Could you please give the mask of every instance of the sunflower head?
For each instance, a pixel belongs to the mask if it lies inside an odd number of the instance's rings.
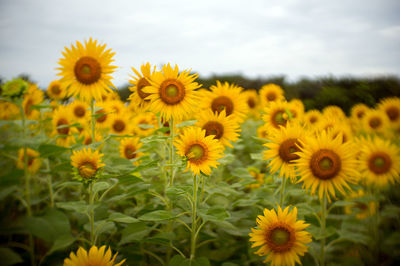
[[[252,232],[249,234],[251,243],[253,241],[252,248],[260,246],[260,249],[254,253],[261,256],[267,256],[265,262],[271,262],[271,265],[294,265],[296,262],[300,264],[300,256],[304,256],[308,249],[308,248],[305,244],[311,243],[311,234],[303,230],[309,225],[300,220],[297,220],[297,209],[295,206],[290,212],[288,206],[283,210],[278,206],[278,211],[265,209],[264,211],[264,215],[259,215],[257,219],[257,229],[251,228]]]
[[[334,118],[341,119],[346,117],[346,116],[343,110],[339,107],[334,105],[329,105],[331,106],[326,106],[322,111],[323,115],[329,118]]]
[[[86,42],[85,40],[84,45],[77,41],[75,46],[71,44],[71,48],[65,47],[65,51],[63,53],[63,58],[59,60],[59,68],[60,72],[57,74],[61,77],[60,81],[68,88],[68,94],[73,96],[78,97],[84,101],[101,100],[103,95],[111,91],[110,86],[114,87],[110,80],[112,79],[110,75],[116,67],[111,65],[113,54],[110,49],[106,50],[106,45],[101,45],[91,38]]]
[[[92,151],[90,147],[89,149],[84,148],[84,149],[77,151],[73,151],[71,158],[71,163],[74,168],[75,176],[78,180],[86,182],[94,180],[97,177],[99,169],[106,165],[100,162],[103,155],[97,151]]]
[[[144,153],[138,151],[142,146],[144,144],[140,143],[140,138],[136,137],[132,137],[128,138],[123,138],[120,143],[119,147],[120,157],[128,159],[128,160],[133,159],[135,159],[134,164],[138,166],[139,162],[135,160],[137,159],[144,155]]]
[[[27,90],[30,84],[21,78],[16,78],[18,79],[14,79],[7,82],[1,87],[1,95],[6,97],[15,98],[21,97]]]
[[[37,88],[37,85],[31,84],[28,89],[27,93],[24,96],[23,104],[24,113],[27,118],[31,120],[36,120],[40,118],[40,111],[36,109],[33,108],[33,106],[42,103],[44,99],[44,95],[43,91]]]
[[[70,111],[71,118],[75,121],[80,123],[83,125],[88,124],[90,121],[90,114],[89,105],[83,101],[75,100],[70,104],[69,103],[68,108]]]
[[[29,148],[28,147],[26,151],[27,159],[27,170],[32,174],[36,173],[39,169],[41,165],[41,160],[39,157],[39,153],[36,151]],[[18,152],[17,168],[23,170],[25,165],[24,149],[20,148]]]
[[[220,164],[216,160],[222,157],[223,145],[212,135],[205,137],[206,131],[198,127],[187,127],[175,142],[175,145],[177,149],[177,153],[187,159],[187,166],[186,170],[190,169],[194,174],[199,175],[201,171],[206,175],[211,175],[211,167],[216,167]]]
[[[142,112],[135,114],[136,115],[132,118],[131,123],[133,125],[132,129],[132,133],[135,135],[141,136],[143,137],[151,135],[157,128],[158,127],[158,123],[157,118],[155,114],[151,112]]]
[[[376,134],[385,135],[387,134],[389,129],[390,121],[385,112],[381,110],[377,109],[369,109],[365,114],[362,119],[362,124],[363,128],[367,133],[371,133]]]
[[[285,127],[288,121],[296,118],[293,113],[291,104],[285,101],[281,101],[277,102],[271,102],[268,106],[268,107],[264,109],[265,114],[262,117],[262,118],[270,128],[270,130],[278,130],[281,126]]]
[[[57,145],[58,145],[66,147],[75,142],[74,134],[78,132],[78,131],[75,127],[71,127],[72,124],[73,126],[73,122],[70,115],[69,110],[66,106],[65,106],[60,105],[53,113],[52,124],[53,128],[52,135],[53,136],[57,137]]]
[[[51,99],[56,100],[61,100],[65,98],[66,96],[66,87],[58,80],[53,80],[49,85],[47,89],[47,94]]]
[[[349,201],[354,203],[350,205],[346,205],[344,210],[346,214],[351,214],[355,213],[355,217],[358,219],[364,219],[376,213],[376,203],[372,200],[368,200],[365,198],[365,194],[364,190],[360,189],[357,191],[353,191],[355,192],[350,193],[347,199]]]
[[[109,120],[110,118],[110,125],[109,123],[110,132],[114,134],[121,135],[131,134],[131,127],[130,118],[129,114],[125,113],[117,115],[118,114],[111,114]]]
[[[322,119],[323,115],[317,110],[310,110],[306,112],[303,117],[303,122],[306,127],[311,128],[317,125]]]
[[[387,116],[389,120],[389,122],[393,125],[400,125],[400,98],[396,97],[392,97],[390,98],[386,98],[381,101],[378,106],[378,108],[384,112]]]
[[[242,94],[245,99],[249,111],[248,115],[253,117],[255,118],[259,118],[260,116],[260,101],[259,96],[256,90],[252,89],[248,90],[246,90],[242,92]]]
[[[132,87],[128,87],[132,93],[129,98],[130,101],[139,107],[142,111],[146,110],[149,104],[150,104],[150,100],[146,98],[151,94],[147,93],[146,93],[142,90],[147,86],[151,86],[150,80],[151,76],[155,71],[155,66],[151,67],[150,63],[146,62],[148,63],[142,65],[141,68],[141,72],[140,72],[134,68],[132,68],[132,70],[135,74],[135,76],[130,76],[133,78],[132,79],[128,81],[132,84]]]
[[[263,107],[267,107],[271,102],[285,101],[284,93],[283,89],[278,85],[270,83],[262,86],[260,91],[260,95],[261,103]]]
[[[11,120],[15,118],[19,115],[19,111],[20,111],[17,105],[13,103],[5,101],[0,100],[0,119],[3,120]]]
[[[71,252],[69,258],[64,259],[64,266],[88,266],[92,265],[101,266],[118,266],[122,265],[125,261],[125,259],[118,263],[114,263],[118,254],[118,252],[112,256],[112,253],[109,247],[106,251],[106,245],[99,248],[95,247],[97,246],[92,246],[88,252],[84,249],[81,246],[76,253]]]

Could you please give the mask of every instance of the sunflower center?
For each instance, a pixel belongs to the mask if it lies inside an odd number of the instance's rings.
[[[360,120],[365,114],[365,112],[360,110],[360,111],[357,112],[357,116]]]
[[[29,116],[32,112],[34,110],[32,109],[33,101],[30,99],[29,99],[26,104],[25,107],[25,114]]]
[[[213,112],[221,113],[224,109],[225,111],[227,116],[232,114],[233,112],[234,107],[233,103],[231,99],[225,96],[219,96],[212,101],[211,108]]]
[[[69,127],[64,127],[62,128],[57,128],[57,132],[62,135],[67,135],[69,132]],[[57,127],[65,125],[69,125],[68,121],[66,119],[62,118],[58,120],[56,126],[57,124]]]
[[[299,158],[299,156],[293,153],[300,151],[296,144],[298,144],[296,138],[290,138],[292,139],[288,139],[282,142],[279,148],[279,155],[282,160],[286,162],[290,162],[291,161]]]
[[[85,108],[81,106],[76,106],[74,109],[74,113],[76,117],[80,118],[84,117],[84,116],[86,112]]]
[[[107,120],[107,115],[105,110],[101,109],[103,110],[99,110],[94,113],[99,114],[103,114],[95,120],[97,121],[95,122],[101,123],[105,122],[106,118]]]
[[[287,122],[288,121],[284,118],[285,113],[287,115],[284,110],[277,110],[271,115],[272,121],[272,123],[274,127],[279,129],[279,126],[285,126]]]
[[[170,79],[172,80],[167,80],[163,81],[160,87],[159,91],[161,100],[168,105],[174,105],[178,104],[184,99],[185,95],[185,88],[183,84],[179,81],[174,79]]]
[[[255,100],[253,98],[249,98],[247,101],[248,106],[252,109],[256,106]]]
[[[311,116],[309,120],[310,123],[313,124],[317,122],[317,120],[318,120],[316,116]]]
[[[192,163],[200,163],[205,159],[206,155],[206,149],[201,143],[198,143],[191,145],[187,150],[185,154]]]
[[[399,118],[400,114],[399,109],[394,106],[390,106],[390,107],[386,109],[386,113],[389,118],[391,121],[395,121]]]
[[[135,147],[131,146],[126,146],[124,150],[125,157],[128,159],[132,159],[136,157],[136,151]]]
[[[370,119],[369,123],[370,127],[374,129],[378,128],[381,124],[382,123],[380,118],[376,117],[375,117],[371,119]]]
[[[275,101],[277,97],[277,95],[273,92],[269,92],[267,95],[267,100],[270,101]]]
[[[101,75],[101,66],[99,62],[95,59],[89,56],[84,56],[79,59],[75,64],[74,71],[76,79],[81,83],[85,84],[86,85],[90,85],[97,82],[100,79]]]
[[[321,149],[314,153],[311,158],[310,163],[310,167],[312,172],[314,176],[322,180],[328,180],[335,177],[339,173],[341,169],[341,162],[340,158],[336,153],[331,150],[325,149]]]
[[[84,178],[92,178],[95,174],[97,170],[96,165],[91,162],[85,162],[81,164],[78,169],[80,176]]]
[[[147,99],[146,98],[151,94],[143,92],[143,88],[151,85],[147,80],[147,79],[143,77],[143,78],[140,79],[137,84],[137,91],[140,98],[147,102],[151,100]]]
[[[375,152],[370,158],[368,162],[369,169],[376,174],[382,174],[386,173],[390,170],[392,163],[392,161],[390,157],[387,153],[381,152]]]
[[[125,129],[126,125],[125,125],[124,121],[120,120],[116,120],[113,124],[113,129],[117,132],[121,132]]]
[[[223,136],[224,132],[224,128],[222,124],[218,122],[214,121],[209,121],[202,127],[206,132],[205,136],[214,135],[215,135],[214,139],[219,139]]]
[[[84,141],[84,145],[88,145],[92,143],[92,138],[91,137],[87,137]]]
[[[59,95],[61,93],[61,89],[60,89],[59,85],[53,85],[51,88],[51,92],[56,95]]]
[[[293,246],[296,239],[294,229],[289,226],[285,224],[281,223],[278,223],[266,232],[266,241],[268,246],[272,251],[277,252],[285,252],[291,249]]]

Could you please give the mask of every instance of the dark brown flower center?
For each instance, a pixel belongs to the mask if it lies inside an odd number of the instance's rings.
[[[87,162],[83,162],[78,168],[78,171],[81,177],[86,178],[92,178],[95,174],[97,170],[96,164],[92,162],[86,161]]]
[[[94,113],[98,114],[102,114],[102,116],[98,117],[96,120],[96,122],[101,123],[105,122],[107,118],[107,114],[105,110],[103,109],[97,111]]]
[[[368,162],[368,166],[370,170],[376,174],[383,174],[387,173],[390,169],[392,164],[392,161],[390,157],[387,153],[381,152],[374,152],[370,157]]]
[[[83,144],[86,145],[90,145],[92,143],[92,139],[90,136],[86,138],[85,139]]]
[[[266,96],[267,100],[270,101],[275,101],[277,98],[277,96],[275,92],[268,92]]]
[[[168,105],[175,105],[180,103],[185,97],[185,88],[183,84],[179,81],[174,79],[170,79],[172,80],[167,80],[163,81],[160,87],[159,92],[161,100]]]
[[[387,115],[392,122],[397,121],[400,115],[400,113],[399,108],[398,108],[394,106],[391,106],[389,107],[385,110]]]
[[[113,128],[115,132],[123,132],[126,126],[125,122],[121,120],[117,119],[118,120],[115,120],[113,124]]]
[[[69,127],[64,127],[62,128],[57,128],[57,132],[62,135],[67,135],[69,132]],[[65,125],[69,125],[68,121],[64,118],[62,118],[58,120],[56,124],[57,126],[57,127]]]
[[[86,110],[83,106],[76,106],[74,109],[74,113],[76,117],[81,118],[85,116]]]
[[[279,129],[279,126],[286,126],[287,120],[284,118],[285,110],[280,109],[278,110],[277,110],[271,114],[271,120],[272,124],[275,128]]]
[[[227,116],[232,114],[234,109],[234,107],[233,103],[231,99],[225,96],[219,96],[212,101],[211,108],[213,112],[221,113],[224,109],[225,111]]]
[[[309,119],[309,122],[312,124],[316,123],[318,120],[319,119],[315,116],[311,116]]]
[[[207,156],[207,150],[203,143],[197,143],[193,144],[186,150],[185,155],[189,160],[190,162],[195,164],[199,164],[205,160]]]
[[[247,103],[250,109],[251,107],[251,109],[255,108],[256,104],[255,100],[253,98],[249,98],[247,101]]]
[[[95,59],[89,56],[84,56],[79,59],[75,64],[74,71],[76,79],[81,83],[86,85],[90,85],[97,82],[100,79],[101,75],[101,66],[99,62]]]
[[[365,114],[365,112],[363,110],[359,110],[357,113],[357,116],[360,120]]]
[[[378,117],[374,117],[369,120],[369,124],[372,129],[377,129],[382,123],[381,119]]]
[[[59,95],[61,92],[61,90],[58,84],[57,85],[53,85],[51,88],[51,92],[56,95]]]
[[[278,223],[271,228],[266,232],[266,242],[268,247],[274,252],[279,253],[289,251],[293,246],[296,240],[295,233],[294,229],[286,224],[282,223]]]
[[[202,127],[206,132],[206,136],[213,135],[215,135],[214,139],[219,139],[223,136],[224,132],[224,128],[222,124],[218,122],[214,121],[209,121]]]
[[[137,91],[140,98],[147,102],[151,100],[147,99],[145,98],[152,94],[143,92],[143,88],[151,85],[147,79],[143,77],[143,78],[140,79],[137,84]]]
[[[136,151],[135,147],[131,145],[127,145],[124,150],[125,157],[128,159],[132,159],[136,157]]]
[[[280,157],[283,161],[288,163],[291,162],[291,161],[299,158],[299,156],[293,153],[300,151],[300,150],[297,145],[299,144],[296,138],[291,138],[282,142],[279,148],[279,155]]]
[[[341,169],[341,159],[334,151],[326,149],[320,149],[312,155],[310,162],[310,167],[312,172],[314,176],[322,180],[328,180],[333,178],[337,176]]]

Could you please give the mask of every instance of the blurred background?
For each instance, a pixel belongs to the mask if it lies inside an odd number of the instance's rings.
[[[344,1],[295,0],[273,1],[257,0],[245,2],[239,1],[133,1],[59,1],[49,0],[29,1],[0,0],[0,77],[3,82],[21,75],[35,82],[44,89],[51,81],[57,78],[57,63],[65,46],[69,46],[77,40],[83,41],[91,37],[105,44],[115,52],[115,64],[119,67],[114,75],[114,84],[119,87],[122,99],[129,95],[128,85],[129,75],[133,74],[131,67],[139,68],[142,63],[148,62],[160,66],[165,63],[177,64],[180,69],[190,69],[200,75],[199,82],[206,87],[215,83],[217,79],[235,83],[247,89],[258,89],[264,84],[271,82],[281,85],[285,90],[288,99],[301,98],[308,109],[320,109],[329,104],[335,104],[347,111],[354,103],[362,102],[372,106],[383,97],[400,95],[400,0],[364,0]]]

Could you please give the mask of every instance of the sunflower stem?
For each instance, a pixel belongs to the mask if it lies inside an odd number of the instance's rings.
[[[324,266],[325,264],[325,246],[326,238],[325,233],[326,225],[326,221],[327,205],[326,194],[324,194],[321,201],[321,232],[322,236],[321,241],[321,247],[320,262],[320,266]]]
[[[90,242],[92,246],[95,245],[94,227],[94,211],[93,206],[92,206],[94,202],[93,187],[93,183],[92,181],[89,185],[89,199],[90,213],[89,218],[90,216]]]
[[[28,217],[32,216],[31,205],[31,201],[30,180],[30,175],[28,171],[28,162],[27,149],[27,145],[25,141],[27,140],[26,123],[25,113],[22,104],[22,102],[19,102],[19,107],[22,120],[23,136],[24,142],[23,146],[24,162],[24,167],[25,187],[25,191],[26,203],[27,213]],[[34,248],[34,244],[33,237],[31,233],[29,233],[29,245],[30,249],[29,250],[31,261],[31,265],[35,265]]]
[[[379,191],[378,189],[374,189],[374,194],[376,202],[376,209],[374,217],[374,235],[376,246],[374,249],[376,253],[375,257],[377,261],[376,262],[378,265],[379,263],[380,245],[379,226],[379,203]]]
[[[91,104],[91,129],[92,143],[96,142],[95,141],[95,121],[96,123],[94,108],[94,99],[92,99]]]
[[[173,144],[174,134],[174,121],[172,117],[170,120],[170,157],[169,155],[170,163],[170,179],[169,186],[173,186],[174,176],[174,171],[173,167],[174,159],[174,148]]]
[[[196,235],[197,217],[197,195],[198,189],[197,174],[193,175],[193,192],[192,211],[192,219],[191,238],[191,245],[190,262],[190,266],[192,262],[195,256],[196,244],[197,233]]]
[[[52,208],[54,208],[54,195],[53,191],[52,178],[50,170],[49,162],[47,158],[46,160],[46,167],[49,173],[47,176],[48,178],[48,186],[49,190],[50,206]]]
[[[280,207],[283,208],[284,206],[285,190],[286,182],[286,178],[284,177],[282,177],[281,187],[280,194]]]
[[[204,197],[204,193],[205,179],[205,175],[202,174],[201,177],[202,177],[201,180],[202,185],[201,188],[200,201],[201,203]]]

